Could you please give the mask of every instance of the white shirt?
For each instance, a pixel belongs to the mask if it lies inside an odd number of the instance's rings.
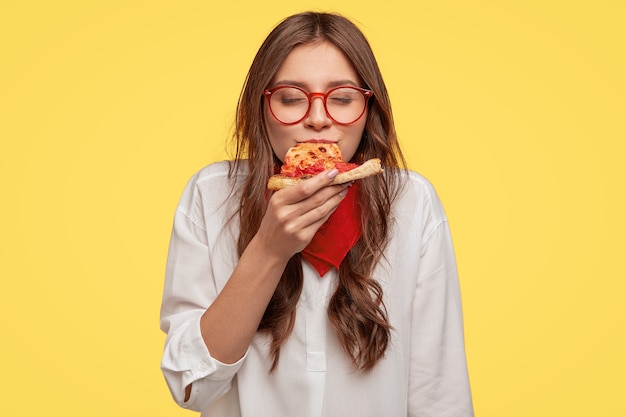
[[[176,213],[168,258],[161,314],[161,328],[167,335],[161,367],[174,399],[180,406],[202,412],[202,416],[236,417],[463,417],[474,416],[465,357],[461,303],[455,258],[445,213],[433,188],[422,176],[409,171],[406,188],[391,212],[393,236],[385,252],[386,257],[373,273],[382,287],[390,323],[393,327],[391,342],[382,360],[369,373],[354,372],[327,318],[327,306],[336,284],[337,272],[333,269],[321,278],[308,263],[304,261],[304,287],[297,307],[295,327],[292,334],[281,350],[277,369],[269,374],[268,336],[257,334],[244,357],[234,364],[225,364],[213,359],[200,334],[200,317],[223,288],[237,262],[236,239],[238,235],[238,220],[228,222],[239,199],[232,191],[236,186],[227,178],[228,162],[209,165],[193,177],[185,189]],[[185,386],[193,383],[190,401],[184,402]]]

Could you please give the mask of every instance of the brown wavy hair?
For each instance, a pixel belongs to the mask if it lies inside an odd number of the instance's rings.
[[[369,104],[364,134],[352,162],[359,163],[373,157],[381,158],[386,173],[359,181],[363,236],[344,259],[339,270],[337,288],[329,303],[328,316],[344,350],[356,370],[368,371],[383,357],[390,340],[391,329],[383,299],[383,288],[372,276],[373,269],[383,257],[383,252],[389,240],[390,226],[389,214],[392,204],[401,189],[401,169],[406,165],[397,140],[388,93],[369,43],[354,23],[338,14],[307,12],[286,18],[273,29],[259,49],[249,71],[238,102],[234,138],[236,146],[235,162],[231,166],[231,176],[241,169],[244,161],[251,160],[255,163],[245,163],[248,172],[243,184],[238,214],[241,231],[238,240],[238,251],[240,256],[258,230],[267,206],[266,184],[278,160],[271,147],[265,124],[263,90],[267,88],[282,63],[294,47],[304,44],[327,41],[339,48],[351,62],[367,88],[374,92]],[[295,321],[296,308],[303,286],[303,274],[300,253],[290,259],[257,330],[271,335],[270,353],[273,371],[279,360],[280,348],[292,332]]]

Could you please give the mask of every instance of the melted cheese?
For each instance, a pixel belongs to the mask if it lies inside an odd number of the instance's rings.
[[[343,162],[341,152],[338,146],[333,143],[301,143],[289,149],[284,159],[283,165],[281,169],[281,174],[293,177],[300,177],[304,175],[314,175],[325,170],[335,168],[335,162]]]

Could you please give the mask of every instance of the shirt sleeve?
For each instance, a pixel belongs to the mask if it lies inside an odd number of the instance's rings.
[[[412,322],[408,405],[410,417],[469,417],[474,416],[465,354],[461,298],[455,255],[447,221],[441,220],[425,238],[420,255],[421,259],[418,280],[412,308]]]
[[[224,364],[212,357],[205,344],[200,331],[200,317],[217,296],[217,287],[211,266],[211,255],[203,219],[203,211],[201,200],[192,182],[183,193],[183,197],[175,215],[174,224],[168,254],[165,283],[162,302],[160,327],[167,335],[161,363],[161,369],[174,400],[182,407],[200,412],[231,389],[233,378],[245,360],[245,356],[234,364]],[[185,388],[192,385],[190,398],[185,402]]]

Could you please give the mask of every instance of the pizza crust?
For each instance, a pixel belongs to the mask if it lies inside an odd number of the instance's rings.
[[[331,183],[331,185],[346,183],[378,174],[383,172],[380,159],[378,158],[373,158],[351,170],[338,174]],[[280,174],[270,177],[267,188],[271,190],[279,190],[298,183],[311,177],[312,175],[295,178]]]

